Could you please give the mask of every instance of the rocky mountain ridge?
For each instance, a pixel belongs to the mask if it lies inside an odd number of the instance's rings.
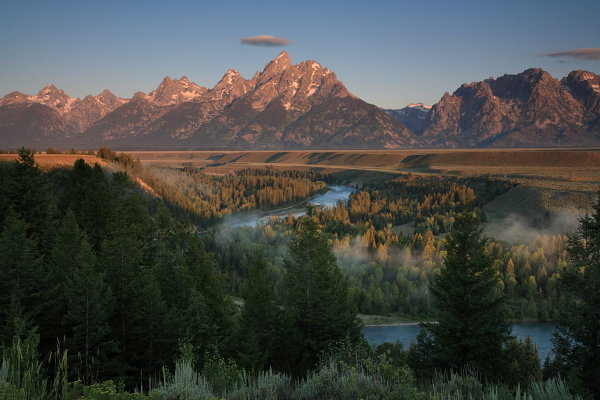
[[[561,81],[542,70],[533,68],[520,73],[463,85],[451,95],[446,93],[439,102],[432,107],[427,117],[426,127],[421,135],[427,144],[436,147],[548,147],[597,145],[600,141],[600,135],[596,122],[600,114],[596,108],[600,96],[583,76],[589,77],[592,82],[599,76],[590,72],[574,71]],[[572,94],[576,92],[580,94],[578,98]]]
[[[71,97],[50,84],[34,95],[13,92],[0,99],[0,148],[26,146],[96,147],[102,145],[124,148],[137,148],[326,149],[357,149],[435,147],[542,147],[600,145],[600,76],[588,71],[574,71],[560,81],[540,69],[530,69],[521,73],[462,85],[452,94],[446,93],[433,107],[418,102],[399,110],[383,110],[352,95],[332,71],[312,59],[293,65],[287,52],[282,52],[250,79],[245,79],[235,70],[228,70],[216,85],[210,89],[191,82],[185,75],[177,80],[167,76],[151,93],[136,92],[131,99],[119,98],[107,90],[81,99]]]

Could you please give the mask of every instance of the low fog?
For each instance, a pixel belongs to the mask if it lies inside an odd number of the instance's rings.
[[[530,218],[517,214],[510,214],[504,218],[491,218],[490,221],[483,225],[485,235],[497,240],[512,244],[527,244],[531,243],[535,236],[562,234],[569,234],[575,231],[579,224],[578,220],[584,213],[576,211],[560,211],[548,213],[545,217]]]

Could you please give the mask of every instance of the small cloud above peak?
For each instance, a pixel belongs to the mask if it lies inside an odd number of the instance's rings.
[[[600,48],[581,48],[579,49],[568,50],[564,51],[547,53],[541,54],[541,56],[548,57],[564,59],[566,58],[575,59],[586,60],[590,60],[595,61],[600,60]]]
[[[280,46],[286,46],[292,43],[287,39],[273,36],[269,35],[260,35],[258,36],[248,37],[239,39],[241,44],[257,46],[271,47]]]

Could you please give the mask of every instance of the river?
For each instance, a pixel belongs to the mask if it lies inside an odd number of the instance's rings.
[[[225,220],[224,225],[230,227],[241,227],[246,226],[251,227],[255,226],[259,223],[266,223],[273,217],[284,218],[291,214],[297,217],[304,215],[306,205],[310,204],[321,207],[334,207],[338,201],[347,202],[350,196],[356,189],[350,187],[338,185],[332,185],[327,187],[328,190],[324,193],[316,195],[296,205],[265,211],[258,211],[247,213],[240,213],[233,215]]]
[[[400,341],[406,350],[410,342],[415,342],[420,329],[419,324],[399,324],[397,325],[367,326],[363,327],[363,334],[370,344],[374,345],[378,345],[386,342],[393,343]],[[537,348],[542,363],[551,352],[552,348],[551,340],[556,324],[552,322],[524,322],[512,324],[512,334],[523,340],[529,335]]]
[[[330,185],[325,193],[316,195],[303,202],[294,205],[267,211],[257,211],[246,214],[236,214],[227,219],[223,224],[229,227],[255,226],[259,223],[267,223],[271,217],[284,218],[291,214],[298,217],[304,215],[306,204],[310,204],[322,207],[333,207],[340,201],[346,202],[356,189],[350,187],[338,185]],[[376,345],[386,342],[393,343],[400,340],[407,349],[409,343],[415,341],[420,329],[417,324],[402,324],[398,325],[368,326],[363,328],[364,335],[371,344]],[[550,354],[552,346],[551,342],[552,334],[556,325],[550,322],[529,322],[525,323],[516,323],[511,326],[513,334],[522,339],[530,336],[537,347],[542,361]]]

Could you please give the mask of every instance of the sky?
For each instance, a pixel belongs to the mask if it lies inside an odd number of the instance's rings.
[[[17,90],[31,95],[50,82],[73,97],[97,94],[105,88],[122,97],[130,97],[137,91],[150,92],[167,76],[178,78],[185,75],[201,86],[213,87],[228,69],[235,69],[248,79],[282,51],[288,51],[294,64],[310,59],[315,60],[333,71],[352,93],[366,101],[385,108],[400,108],[413,102],[436,103],[446,91],[453,92],[462,84],[539,67],[559,78],[578,68],[600,73],[600,0],[555,1],[551,0],[407,1],[349,0],[337,1],[220,1],[84,0],[68,1],[0,0],[0,96]],[[267,34],[279,39],[279,46],[261,46],[244,39]]]

